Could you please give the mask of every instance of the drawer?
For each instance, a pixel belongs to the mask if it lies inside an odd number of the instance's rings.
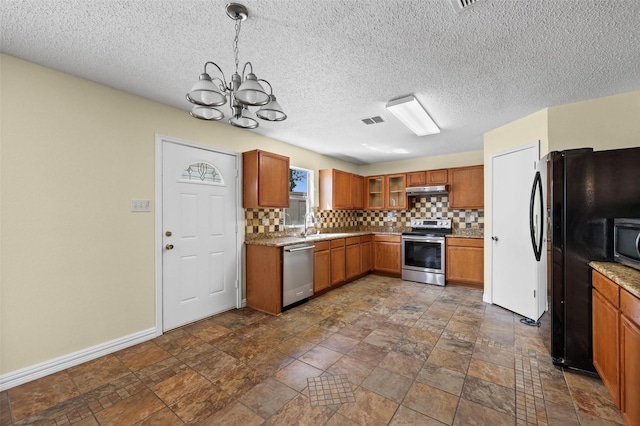
[[[615,283],[597,271],[593,270],[592,273],[592,286],[596,289],[609,301],[616,307],[620,307],[620,287]]]
[[[640,326],[640,299],[639,299],[624,289],[622,289],[620,293],[620,307],[622,314]]]
[[[343,247],[345,244],[345,239],[343,238],[338,238],[340,239],[335,239],[330,241],[331,245],[331,248]]]
[[[484,248],[484,240],[481,238],[460,238],[450,237],[446,239],[446,244],[449,246],[475,247]]]
[[[331,242],[329,241],[317,241],[319,242],[315,242],[315,249],[316,253],[318,251],[329,250],[331,246]]]
[[[373,236],[371,235],[365,235],[360,237],[360,243],[371,242],[373,240]]]
[[[391,235],[374,235],[374,241],[379,242],[384,242],[401,243],[401,236]]]
[[[360,237],[356,236],[354,237],[350,237],[346,238],[346,244],[347,246],[357,244],[361,243],[360,242]]]

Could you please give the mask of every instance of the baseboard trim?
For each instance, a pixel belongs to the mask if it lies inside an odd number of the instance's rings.
[[[492,301],[490,296],[486,293],[484,293],[483,296],[483,302],[490,304],[492,304]]]
[[[66,369],[117,351],[152,339],[157,336],[155,327],[154,327],[82,350],[15,371],[6,374],[0,375],[0,391],[4,391],[11,388],[31,381]]]
[[[246,306],[246,299],[242,299],[241,302],[241,308],[247,307]]]

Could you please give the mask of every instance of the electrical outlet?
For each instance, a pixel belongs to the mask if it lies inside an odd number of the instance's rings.
[[[150,200],[131,200],[131,211],[134,212],[150,212],[151,210],[151,205]]]

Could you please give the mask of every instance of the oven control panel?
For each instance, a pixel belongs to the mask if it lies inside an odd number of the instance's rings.
[[[412,228],[421,229],[451,229],[451,219],[411,219],[410,223]]]

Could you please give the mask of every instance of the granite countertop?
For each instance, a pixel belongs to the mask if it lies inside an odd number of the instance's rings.
[[[466,238],[476,238],[480,239],[484,238],[484,230],[479,228],[454,228],[452,234],[448,234],[447,237]]]
[[[626,290],[640,299],[640,271],[623,265],[619,263],[611,262],[601,262],[593,261],[588,264],[594,269],[613,281]]]
[[[304,243],[312,243],[320,241],[326,241],[335,239],[374,234],[379,235],[395,235],[400,236],[402,232],[383,232],[361,231],[354,231],[352,232],[339,232],[329,233],[311,234],[307,237],[295,236],[290,235],[255,238],[249,239],[245,241],[245,244],[266,246],[279,247],[283,247],[288,245]]]
[[[391,235],[400,236],[404,229],[395,231],[389,231],[387,227],[379,230],[374,229],[370,229],[362,231],[352,231],[346,230],[343,232],[335,232],[315,234],[311,234],[306,237],[283,233],[284,234],[263,234],[254,236],[245,240],[245,244],[266,246],[279,247],[295,244],[322,241],[326,241],[339,238],[346,238],[355,236],[370,235]],[[473,228],[454,228],[452,234],[447,235],[447,237],[476,238],[480,239],[483,238],[483,229]]]

